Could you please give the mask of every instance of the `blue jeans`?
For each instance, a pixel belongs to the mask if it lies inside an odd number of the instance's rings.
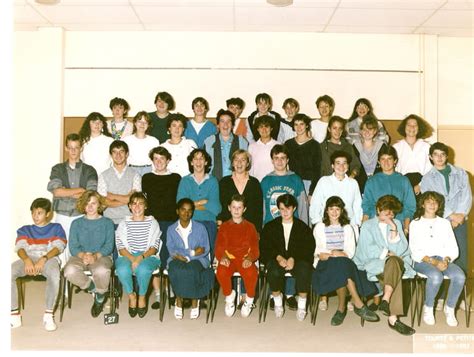
[[[140,262],[140,263],[135,270],[134,274],[136,277],[138,288],[138,295],[144,296],[147,292],[152,273],[155,270],[160,266],[160,260],[155,256],[150,256]],[[131,261],[125,257],[119,257],[116,262],[115,267],[116,273],[127,294],[133,293],[133,274]],[[132,254],[136,256],[143,254],[143,252]]]
[[[434,300],[443,282],[444,276],[448,276],[450,280],[446,305],[451,308],[454,308],[462,291],[465,281],[465,275],[461,268],[456,265],[457,264],[450,263],[445,271],[442,272],[432,265],[424,262],[418,263],[416,261],[414,267],[416,271],[427,276],[425,295],[425,305],[430,308],[434,306]],[[433,256],[432,258],[440,260],[443,259],[438,256]]]
[[[459,257],[454,261],[460,268],[462,268],[465,273],[467,272],[468,261],[468,257],[467,230],[467,224],[466,222],[456,227],[454,230],[455,237],[459,248]]]

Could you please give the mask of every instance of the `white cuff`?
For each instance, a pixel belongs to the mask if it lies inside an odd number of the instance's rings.
[[[195,256],[195,250],[191,249],[190,252],[190,256]]]
[[[379,257],[380,260],[384,260],[386,258],[388,251],[387,247],[386,249],[385,247],[382,251],[381,255]]]

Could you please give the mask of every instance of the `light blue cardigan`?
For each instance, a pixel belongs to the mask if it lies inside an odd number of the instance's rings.
[[[377,275],[383,272],[385,263],[388,256],[386,256],[382,259],[380,258],[384,250],[388,250],[395,253],[399,257],[403,259],[405,271],[403,276],[410,277],[414,277],[415,273],[414,269],[412,268],[413,262],[407,240],[404,234],[400,221],[394,219],[400,239],[398,241],[391,243],[385,240],[379,227],[379,221],[377,217],[368,220],[362,224],[361,230],[355,253],[353,260],[359,270],[366,270],[369,281],[378,281]]]

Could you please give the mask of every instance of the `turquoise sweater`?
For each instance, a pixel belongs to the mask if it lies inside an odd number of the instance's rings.
[[[78,253],[83,252],[90,252],[94,253],[99,252],[104,256],[109,256],[112,254],[115,243],[115,233],[113,221],[111,219],[104,217],[94,220],[87,219],[84,216],[73,221],[71,225],[69,239],[69,249],[72,256],[77,256]]]
[[[403,275],[408,277],[412,277],[416,274],[412,267],[413,262],[407,240],[404,234],[400,221],[394,219],[399,235],[399,239],[394,242],[390,242],[385,239],[379,227],[379,219],[375,217],[363,223],[361,229],[360,235],[358,240],[355,254],[353,260],[359,270],[366,270],[369,281],[377,281],[377,275],[383,272],[385,263],[387,256],[380,257],[385,250],[393,252],[399,257],[403,259],[405,271]]]
[[[404,176],[397,172],[390,175],[385,174],[380,172],[371,177],[367,182],[364,191],[362,203],[363,214],[368,215],[370,219],[376,216],[376,203],[379,198],[385,195],[393,195],[399,199],[403,206],[403,210],[395,217],[402,222],[407,218],[412,218],[416,208],[416,202],[413,190],[409,180]]]
[[[195,210],[193,217],[194,220],[201,221],[216,221],[217,216],[221,210],[221,206],[219,196],[219,187],[217,179],[213,176],[208,174],[204,180],[199,185],[195,180],[192,174],[190,174],[182,178],[179,184],[176,200],[177,202],[183,198],[188,198],[195,202],[204,199],[209,200],[205,205],[205,210]]]

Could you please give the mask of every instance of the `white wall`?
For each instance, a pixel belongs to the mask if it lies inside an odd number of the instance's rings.
[[[175,97],[178,111],[190,116],[192,98],[202,95],[209,100],[212,116],[232,96],[241,96],[247,103],[246,116],[254,109],[254,96],[264,90],[273,96],[275,109],[281,112],[281,102],[290,95],[301,101],[301,111],[314,117],[318,115],[313,102],[320,95],[327,93],[336,100],[336,114],[347,118],[357,97],[370,97],[379,118],[399,119],[410,113],[421,114],[436,128],[439,114],[441,123],[472,125],[472,39],[413,35],[368,35],[293,33],[224,33],[94,32],[64,32],[56,27],[34,32],[15,32],[14,37],[14,155],[15,169],[13,194],[16,199],[14,204],[13,228],[31,221],[28,208],[33,199],[40,196],[51,197],[46,189],[51,166],[60,161],[62,116],[85,116],[93,110],[109,115],[108,103],[111,98],[117,96],[126,98],[132,106],[131,115],[142,109],[153,111],[156,91],[167,90]]]

